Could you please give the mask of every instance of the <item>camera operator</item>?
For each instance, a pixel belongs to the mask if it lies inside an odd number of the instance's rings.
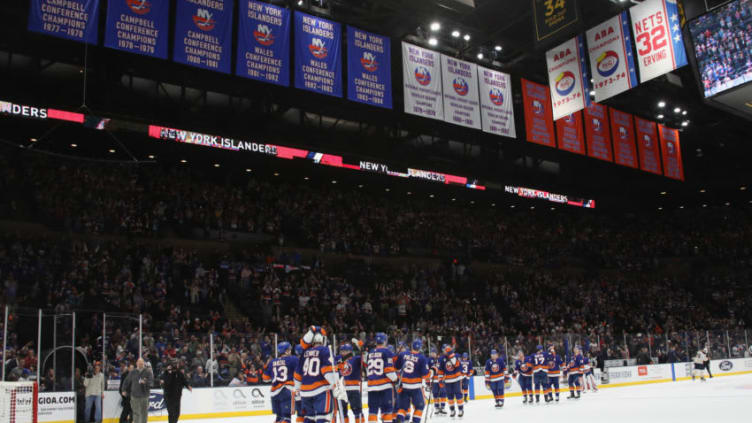
[[[167,365],[166,371],[161,382],[163,386],[165,402],[167,406],[169,423],[177,423],[180,416],[180,412],[182,392],[183,388],[185,388],[192,392],[192,388],[189,384],[183,372],[179,367],[179,362],[174,360]]]
[[[91,413],[92,406],[94,408],[95,422],[101,423],[102,419],[102,402],[104,395],[104,375],[101,371],[101,364],[96,361],[93,367],[90,365],[87,370],[84,380],[85,394],[85,408],[84,421],[88,423]]]

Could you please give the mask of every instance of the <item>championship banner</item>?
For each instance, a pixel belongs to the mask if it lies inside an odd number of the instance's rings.
[[[638,168],[637,159],[635,144],[633,118],[631,114],[625,113],[609,107],[610,114],[614,155],[614,162],[618,164],[634,168]]]
[[[226,73],[230,73],[231,59],[232,27],[233,0],[214,0],[210,1],[192,0],[177,0],[175,24],[175,35],[174,58],[176,62],[205,69]]]
[[[574,113],[556,121],[556,126],[558,146],[559,149],[583,155],[586,155],[582,119],[582,111],[578,111]]]
[[[444,108],[444,120],[449,123],[477,129],[481,129],[480,108],[478,95],[477,68],[476,64],[441,55]]]
[[[687,64],[687,56],[685,50],[679,21],[679,17],[676,0],[646,0],[630,9],[633,32],[637,50],[641,83],[647,81],[674,70]]]
[[[391,60],[390,38],[361,30],[348,25],[347,30],[348,80],[348,99],[354,101],[385,108],[392,109]]]
[[[341,33],[341,27],[339,23],[320,18],[300,12],[295,12],[295,87],[301,89],[337,97],[342,97]]]
[[[565,35],[560,32],[573,32],[580,20],[577,2],[577,0],[532,0],[536,42],[541,44],[554,35]]]
[[[290,64],[289,60],[290,40],[290,13],[289,9],[253,0],[240,0],[238,16],[238,38],[236,72],[238,76],[288,87],[290,78],[289,74]]]
[[[98,44],[98,32],[99,0],[31,0],[28,25],[28,30],[61,38],[92,44]]]
[[[641,170],[660,175],[662,174],[658,141],[655,122],[635,117],[639,159]]]
[[[554,148],[556,147],[556,142],[554,136],[554,127],[553,120],[551,116],[551,102],[548,87],[521,78],[526,130],[528,141]]]
[[[157,0],[108,0],[105,36],[105,47],[163,59],[167,59],[168,51],[169,2]]]
[[[600,102],[611,97],[635,87],[638,85],[629,29],[629,22],[626,10],[620,14],[587,31],[586,36],[596,102]]]
[[[590,88],[590,79],[585,60],[584,47],[584,39],[582,34],[546,52],[551,101],[553,106],[553,119],[557,120],[583,109],[590,104],[589,92]]]
[[[606,106],[601,105],[597,103],[593,103],[588,107],[584,111],[588,156],[607,161],[613,161],[610,134],[609,118]]]
[[[478,82],[482,121],[482,130],[485,132],[509,137],[516,138],[516,133],[513,102],[511,80],[509,74],[504,73],[478,66]]]
[[[663,163],[664,175],[667,177],[679,180],[684,181],[683,163],[682,160],[679,136],[679,131],[676,129],[668,128],[659,124],[658,126]]]
[[[404,97],[404,112],[428,118],[443,120],[444,116],[442,92],[440,53],[402,42],[403,77]]]

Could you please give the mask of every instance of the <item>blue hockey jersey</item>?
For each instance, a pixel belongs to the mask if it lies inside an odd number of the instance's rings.
[[[402,353],[398,356],[396,365],[395,366],[401,374],[402,386],[407,389],[418,389],[422,387],[423,381],[428,381],[429,373],[428,361],[423,354],[411,352],[412,353]]]
[[[316,346],[305,350],[299,362],[295,372],[295,384],[296,390],[300,391],[302,397],[312,397],[329,390],[332,386],[336,384],[337,377],[332,357],[329,348],[324,346]]]
[[[286,356],[270,360],[263,372],[263,378],[264,382],[272,382],[271,395],[273,397],[280,393],[283,388],[286,388],[290,390],[294,387],[294,375],[299,361],[297,357],[293,356]]]
[[[506,365],[503,358],[498,358],[496,359],[488,359],[485,366],[485,379],[486,383],[500,381],[505,379]]]

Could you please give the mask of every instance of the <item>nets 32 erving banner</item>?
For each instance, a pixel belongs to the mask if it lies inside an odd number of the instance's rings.
[[[98,34],[99,0],[31,0],[28,27],[32,31],[67,39],[92,44],[98,44]]]
[[[637,137],[638,152],[641,170],[659,175],[662,175],[659,149],[659,144],[656,132],[656,123],[652,121],[646,120],[635,116],[636,133]]]
[[[391,54],[389,38],[361,30],[348,25],[347,30],[348,80],[348,99],[354,101],[385,108],[392,109],[391,80]]]
[[[687,57],[684,47],[680,24],[680,18],[677,6],[677,0],[645,0],[644,2],[631,8],[630,11],[640,73],[640,81],[644,82],[650,80],[687,64]]]
[[[515,138],[516,134],[511,81],[510,75],[505,73],[478,66],[478,82],[481,111],[482,131],[490,133]]]
[[[546,57],[553,110],[553,119],[558,120],[563,117],[585,108],[590,104],[589,89],[590,80],[585,61],[583,36],[580,35],[546,52]]]
[[[238,38],[236,70],[236,75],[283,86],[289,86],[290,13],[289,9],[253,0],[240,0],[238,16]]]
[[[174,60],[179,63],[229,74],[231,63],[231,51],[233,0],[177,0],[175,32]]]
[[[676,129],[668,128],[659,124],[658,127],[661,146],[661,151],[663,159],[664,176],[679,180],[684,181],[684,175],[679,136],[679,131]]]
[[[551,116],[551,104],[549,90],[546,86],[529,81],[523,78],[521,79],[526,131],[528,141],[554,148],[556,147],[556,141],[554,137],[554,127],[553,120]]]
[[[429,118],[442,120],[444,117],[442,91],[442,85],[440,53],[403,42],[402,43],[404,106],[405,113],[407,113]]]
[[[105,36],[105,47],[159,58],[167,59],[169,12],[169,2],[157,0],[108,0]]]
[[[477,129],[481,128],[477,78],[477,65],[443,55],[441,55],[444,107],[444,118],[446,122]]]
[[[341,47],[341,24],[299,12],[295,12],[295,87],[301,89],[338,97],[342,97]]]
[[[629,20],[625,11],[620,14],[587,31],[586,36],[596,103],[633,88],[638,85],[629,31]]]

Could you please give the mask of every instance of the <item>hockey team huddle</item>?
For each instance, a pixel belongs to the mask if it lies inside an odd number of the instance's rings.
[[[469,385],[474,372],[468,353],[456,354],[453,345],[444,344],[440,352],[430,348],[428,358],[422,352],[424,343],[418,338],[409,346],[400,342],[396,348],[388,343],[388,336],[383,333],[375,334],[375,347],[366,352],[361,341],[352,338],[352,343],[341,345],[337,356],[327,342],[326,330],[318,326],[311,326],[295,348],[288,342],[280,342],[277,347],[278,357],[269,361],[264,370],[264,382],[271,382],[272,409],[278,423],[291,423],[293,413],[297,423],[331,423],[335,415],[340,423],[350,423],[350,410],[355,423],[365,423],[362,402],[362,378],[365,374],[368,397],[368,422],[377,422],[380,416],[382,423],[405,422],[420,423],[427,411],[438,416],[447,416],[447,403],[450,417],[464,417],[464,404],[468,401]],[[485,366],[485,386],[493,393],[496,409],[504,406],[504,390],[510,386],[512,376],[517,380],[522,389],[525,404],[539,403],[542,392],[546,403],[559,400],[561,376],[567,377],[570,394],[569,398],[578,399],[586,385],[596,392],[595,379],[589,357],[583,356],[579,348],[566,360],[550,345],[547,352],[539,345],[535,353],[527,356],[519,352],[512,373],[507,372],[505,361],[494,349]]]

